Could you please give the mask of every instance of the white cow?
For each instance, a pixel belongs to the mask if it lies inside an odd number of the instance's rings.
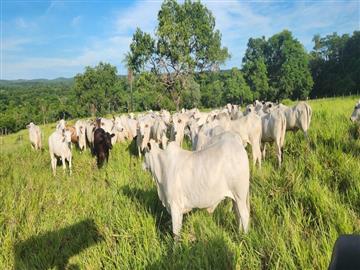
[[[30,124],[26,126],[29,130],[29,137],[31,145],[33,149],[37,150],[42,148],[42,143],[41,132],[40,127],[31,122]]]
[[[351,121],[355,123],[356,123],[356,122],[360,124],[360,99],[356,104],[353,112],[350,118]]]
[[[78,145],[81,151],[82,150],[86,150],[86,130],[87,122],[84,120],[78,120],[77,122],[76,120],[75,126],[74,124],[78,138]]]
[[[102,118],[100,118],[100,127],[105,130],[103,131],[110,133],[111,135],[111,131],[114,125],[114,121],[110,119]]]
[[[151,127],[151,131],[150,138],[154,140],[161,145],[163,149],[166,149],[167,144],[168,140],[167,135],[167,126],[165,122],[159,117],[155,119],[154,123]]]
[[[147,144],[150,140],[151,128],[154,122],[154,118],[150,115],[146,115],[139,119],[138,118],[137,133],[136,142],[137,144],[139,157],[141,157],[141,154],[147,146]]]
[[[86,138],[88,143],[91,150],[93,150],[94,146],[94,132],[96,128],[96,124],[94,120],[88,120],[86,123]]]
[[[51,163],[53,174],[55,177],[56,173],[57,158],[61,158],[64,172],[65,172],[66,168],[66,159],[69,163],[69,167],[70,173],[71,176],[72,171],[72,167],[71,138],[71,133],[69,130],[65,129],[63,130],[57,130],[50,135],[49,140],[49,151],[51,159]]]
[[[227,197],[232,199],[234,208],[239,224],[239,229],[242,227],[246,234],[248,230],[250,215],[249,192],[249,164],[247,155],[240,137],[234,134],[228,132],[215,137],[209,143],[206,148],[200,151],[193,152],[184,150],[174,142],[170,142],[166,150],[161,150],[154,141],[150,142],[150,152],[146,153],[144,167],[150,170],[156,183],[159,198],[170,214],[172,218],[172,230],[175,236],[179,236],[182,225],[183,214],[190,212],[194,208],[206,209],[211,213],[221,201]]]
[[[56,129],[59,130],[64,130],[66,127],[66,121],[63,119],[61,119],[57,124]]]
[[[300,102],[293,107],[289,107],[282,104],[276,105],[275,104],[267,101],[262,110],[266,113],[277,109],[283,112],[286,118],[286,130],[290,130],[295,131],[301,129],[304,133],[305,137],[307,137],[307,132],[310,126],[312,111],[311,107],[305,102]]]
[[[263,144],[262,145],[263,149],[262,154],[263,159],[265,159],[266,145],[267,142],[274,142],[277,152],[278,164],[280,168],[282,160],[282,149],[284,145],[285,141],[286,125],[286,119],[284,114],[280,110],[276,110],[269,113],[264,113],[261,115],[262,127],[262,135],[261,139]]]
[[[171,141],[175,141],[179,146],[182,146],[183,141],[185,133],[185,128],[187,124],[190,119],[189,116],[185,113],[177,113],[172,116],[172,125],[170,131],[170,139]]]
[[[261,148],[260,150],[262,131],[262,125],[260,116],[253,114],[249,114],[245,116],[235,120],[229,120],[223,117],[218,120],[221,127],[225,130],[234,132],[240,136],[245,146],[250,143],[252,150],[253,162],[254,166],[257,162],[260,168],[261,166]]]

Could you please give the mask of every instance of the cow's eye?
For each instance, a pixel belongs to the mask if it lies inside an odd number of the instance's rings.
[[[179,118],[178,123],[181,123],[181,119],[180,120]]]
[[[145,127],[146,128],[149,126],[146,124]]]

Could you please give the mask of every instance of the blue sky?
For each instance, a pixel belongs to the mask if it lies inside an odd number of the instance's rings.
[[[119,74],[125,74],[126,70],[122,64],[123,55],[128,51],[134,29],[138,27],[147,32],[154,33],[156,22],[157,13],[161,5],[161,1],[125,1],[95,0],[51,1],[1,0],[1,68],[0,75],[1,79],[22,79],[72,77],[78,73],[84,71],[84,67],[88,65],[94,66],[101,60],[117,66]],[[223,44],[227,46],[232,56],[222,68],[240,67],[248,39],[251,37],[270,36],[284,29],[290,29],[296,38],[302,42],[307,50],[311,50],[313,45],[311,40],[314,34],[326,35],[336,31],[340,34],[349,33],[360,29],[360,0],[310,1],[284,1],[280,0],[270,1],[229,1],[211,0],[203,2],[213,13],[216,19],[216,27],[221,31]]]

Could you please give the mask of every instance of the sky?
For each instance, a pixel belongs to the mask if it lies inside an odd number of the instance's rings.
[[[1,50],[0,79],[35,79],[40,78],[53,79],[59,77],[72,77],[84,71],[85,66],[96,66],[100,61],[108,62],[117,67],[119,74],[126,74],[126,70],[122,62],[124,55],[129,49],[129,45],[136,27],[140,27],[144,31],[153,34],[157,24],[157,14],[163,1],[87,0],[50,1],[32,0],[0,0],[1,10]],[[222,34],[222,45],[229,49],[231,57],[221,68],[241,67],[241,63],[249,37],[269,37],[285,29],[292,31],[294,37],[304,45],[308,52],[313,48],[312,38],[316,34],[323,36],[335,32],[339,34],[350,33],[356,30],[360,30],[360,0],[328,0],[306,1],[264,0],[223,0],[202,1],[213,14],[216,20],[216,27]]]

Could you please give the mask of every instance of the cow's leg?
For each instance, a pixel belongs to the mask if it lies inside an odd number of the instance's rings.
[[[51,162],[52,171],[54,176],[56,175],[56,170],[57,160],[53,153],[50,152]]]
[[[138,147],[138,153],[140,159],[141,157],[141,147]]]
[[[237,196],[235,196],[235,200],[233,200],[233,207],[239,223],[239,230],[243,229],[246,234],[248,230],[250,216],[249,209],[249,205],[248,198],[240,198]]]
[[[68,161],[69,161],[69,165],[70,177],[72,174],[72,156],[70,154]]]
[[[262,146],[262,159],[265,160],[266,152],[266,143],[263,143]]]
[[[282,156],[281,146],[279,141],[277,140],[276,139],[275,144],[277,152],[278,164],[279,167],[281,167],[282,158],[281,154]]]
[[[172,226],[172,230],[175,237],[179,237],[181,228],[182,227],[182,223],[183,215],[178,207],[174,206],[171,207]]]
[[[260,169],[261,167],[261,154],[260,143],[254,142],[251,145],[252,149],[253,159],[253,164],[255,167],[256,163],[257,161]]]
[[[63,169],[64,173],[66,170],[66,160],[64,155],[61,156],[61,157]]]

